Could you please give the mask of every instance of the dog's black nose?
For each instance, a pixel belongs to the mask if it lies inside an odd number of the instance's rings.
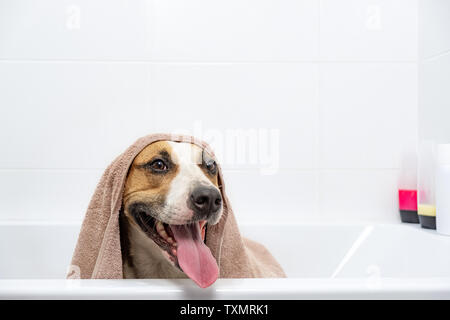
[[[191,206],[195,213],[202,215],[205,219],[210,214],[217,212],[221,207],[222,199],[220,192],[216,189],[211,187],[205,187],[201,186],[203,187],[198,187],[194,189],[191,195],[190,199],[192,206]]]

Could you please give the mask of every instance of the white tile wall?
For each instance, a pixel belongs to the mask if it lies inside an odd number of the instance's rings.
[[[318,73],[317,66],[312,63],[271,63],[269,64],[209,64],[205,65],[167,64],[155,65],[152,69],[153,81],[151,85],[152,103],[155,109],[156,128],[160,131],[173,131],[184,128],[194,133],[195,128],[205,140],[210,140],[215,145],[211,130],[218,130],[224,133],[228,130],[274,129],[280,131],[279,164],[281,168],[314,168],[314,151],[315,119],[317,111],[317,91]],[[224,168],[236,168],[236,162],[223,157]],[[175,111],[174,116],[167,116],[170,110]],[[220,150],[220,145],[216,142],[216,149]],[[291,137],[295,137],[295,141]]]
[[[398,222],[399,218],[394,212],[393,208],[397,207],[396,188],[397,185],[396,176],[397,169],[391,170],[387,169],[371,170],[364,169],[360,170],[350,169],[342,170],[324,170],[319,173],[319,202],[321,218],[327,221],[338,222],[366,221],[383,222]]]
[[[259,222],[266,223],[283,223],[285,218],[296,221],[296,217],[301,218],[301,221],[317,221],[316,194],[316,172],[309,170],[280,170],[277,174],[271,175],[261,175],[258,171],[248,170],[246,171],[225,171],[224,176],[227,193],[238,221],[245,223]]]
[[[0,86],[3,90],[0,96],[0,122],[2,133],[0,137],[0,145],[2,152],[0,168],[104,168],[114,157],[138,137],[153,129],[152,111],[148,104],[149,73],[146,65],[138,64],[60,62],[56,63],[14,62],[0,62]]]
[[[321,0],[320,31],[320,53],[322,58],[330,60],[371,61],[375,60],[386,61],[416,61],[417,57],[417,1],[405,0],[380,0],[376,1],[370,0]]]
[[[439,57],[425,60],[420,62],[420,81],[419,85],[420,89],[419,127],[420,137],[424,139],[436,139],[437,141],[450,143],[450,126],[449,126],[450,112],[450,54],[446,54]]]
[[[417,133],[417,65],[413,63],[333,63],[321,65],[320,70],[320,98],[319,163],[322,168],[397,168],[399,161],[399,150],[409,147],[414,149]]]
[[[439,142],[450,143],[450,127],[447,122],[450,117],[450,1],[430,0],[428,1],[420,0],[419,47],[420,54],[419,67],[419,137],[422,139],[433,139]]]
[[[30,220],[79,221],[88,206],[89,200],[95,189],[96,184],[102,175],[102,170],[53,169],[49,170],[42,169],[36,170],[0,170],[0,189],[3,205],[1,211],[1,215],[2,219],[19,220]]]
[[[147,6],[145,1],[139,0],[128,1],[124,0],[95,1],[85,0],[43,0],[38,2],[31,0],[22,0],[16,1],[6,0],[0,2],[0,59],[49,59],[85,59],[104,60],[141,59],[145,57],[146,49],[146,31],[151,28],[147,24]]]
[[[187,2],[183,0],[161,1],[153,1],[152,17],[155,21],[154,38],[152,42],[151,54],[155,59],[164,60],[211,61],[233,61],[299,60],[311,60],[317,58],[318,48],[318,2],[314,0],[230,0],[226,2],[214,0],[194,0]]]
[[[418,30],[420,41],[419,52],[422,59],[432,58],[434,56],[447,53],[450,51],[450,37],[449,33],[450,27],[450,2],[447,0],[419,0],[419,30]]]
[[[80,220],[104,167],[139,136],[158,131],[187,131],[210,141],[216,148],[223,163],[227,188],[235,213],[242,222],[365,221],[398,221],[395,200],[395,183],[400,149],[415,143],[417,127],[417,1],[394,0],[388,1],[262,0],[199,1],[118,0],[72,1],[43,0],[38,3],[24,0],[5,0],[0,3],[0,198],[3,204],[0,219],[39,220]],[[253,131],[279,135],[280,143],[272,145],[278,170],[266,172],[264,163],[233,162],[228,148],[223,152],[219,138],[238,132],[245,133]]]

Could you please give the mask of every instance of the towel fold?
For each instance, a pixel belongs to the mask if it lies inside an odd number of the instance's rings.
[[[97,187],[88,207],[81,229],[71,264],[80,271],[79,277],[83,279],[123,279],[121,244],[120,244],[119,214],[122,204],[122,196],[125,182],[129,168],[137,154],[147,146],[156,141],[166,140],[193,143],[206,150],[213,155],[212,151],[206,143],[190,136],[166,134],[154,134],[140,138],[107,167]],[[266,278],[285,277],[283,270],[267,249],[259,243],[252,241],[241,236],[230,204],[225,192],[225,187],[221,170],[218,165],[219,185],[223,200],[223,213],[219,222],[215,225],[209,225],[206,237],[206,244],[219,265],[219,278]]]

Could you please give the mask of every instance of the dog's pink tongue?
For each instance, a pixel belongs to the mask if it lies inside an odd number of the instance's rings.
[[[210,250],[205,244],[202,239],[198,222],[187,225],[169,225],[177,242],[177,254],[178,262],[182,270],[194,281],[202,288],[206,288],[215,282],[218,277],[219,272],[217,263]]]

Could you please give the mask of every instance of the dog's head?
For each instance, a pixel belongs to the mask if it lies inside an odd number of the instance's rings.
[[[221,193],[219,187],[218,167],[214,158],[205,150],[194,144],[184,142],[158,141],[147,146],[135,158],[129,170],[125,185],[123,197],[123,207],[125,216],[133,227],[138,229],[152,239],[161,249],[166,257],[175,266],[182,269],[188,276],[202,286],[207,286],[213,277],[212,273],[217,273],[217,265],[209,250],[204,243],[206,229],[208,225],[216,224],[220,219],[223,209]]]

